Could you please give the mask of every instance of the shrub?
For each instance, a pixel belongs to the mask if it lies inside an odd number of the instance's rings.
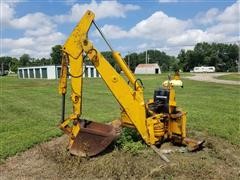
[[[128,151],[132,153],[136,154],[141,150],[145,148],[146,146],[141,137],[135,129],[125,128],[123,128],[120,138],[118,139],[116,143],[116,147],[125,151]]]

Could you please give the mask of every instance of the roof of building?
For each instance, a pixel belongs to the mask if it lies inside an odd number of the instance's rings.
[[[159,68],[159,65],[156,63],[152,63],[154,64],[138,64],[136,68],[157,68],[155,67]]]
[[[61,65],[41,65],[37,66],[32,66],[18,67],[18,69],[26,69],[37,68],[41,68],[54,67],[61,67]],[[87,65],[83,64],[83,66],[90,67],[95,67],[92,65]]]

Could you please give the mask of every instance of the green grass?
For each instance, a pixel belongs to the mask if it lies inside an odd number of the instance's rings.
[[[1,92],[0,97],[1,106],[0,121],[0,159],[4,159],[17,153],[25,150],[31,147],[35,144],[45,141],[62,134],[57,125],[60,119],[61,111],[61,98],[58,94],[57,86],[58,82],[54,80],[25,80],[14,77],[2,77],[0,87]],[[177,101],[178,105],[188,112],[188,126],[192,129],[203,131],[226,139],[235,144],[239,144],[240,108],[239,94],[240,96],[239,86],[199,82],[184,79],[184,89],[177,88]],[[101,122],[108,122],[119,117],[119,107],[116,101],[101,79],[84,79],[84,84],[83,117]],[[145,88],[145,99],[152,98],[154,89],[161,86],[162,81],[166,79],[166,75],[146,76],[139,76],[143,81]],[[67,103],[68,113],[72,112],[69,97]]]
[[[233,74],[229,74],[216,77],[218,78],[216,79],[227,80],[240,81],[240,73],[235,73]]]

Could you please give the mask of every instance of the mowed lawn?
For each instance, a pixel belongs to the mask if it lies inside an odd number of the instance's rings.
[[[54,80],[25,80],[14,77],[1,77],[0,90],[1,90],[0,99],[1,104],[0,125],[0,159],[4,159],[19,152],[27,149],[38,143],[48,140],[55,136],[59,136],[63,133],[57,128],[61,114],[61,97],[58,93],[58,81]],[[235,144],[240,144],[239,140],[240,136],[239,127],[240,129],[240,102],[239,97],[240,93],[239,86],[193,81],[184,79],[184,88],[176,88],[177,94],[177,101],[178,105],[188,112],[188,128],[195,130],[203,131],[211,135],[215,135],[226,139]],[[83,117],[101,122],[108,122],[118,117],[120,112],[118,103],[111,94],[101,79],[84,79]],[[152,98],[154,89],[161,86],[161,83],[167,78],[166,74],[154,76],[140,76],[144,84],[145,90],[145,99]],[[67,98],[67,115],[71,112],[70,98]]]
[[[228,74],[220,76],[217,77],[217,79],[227,80],[240,81],[240,73],[234,73],[232,74]]]

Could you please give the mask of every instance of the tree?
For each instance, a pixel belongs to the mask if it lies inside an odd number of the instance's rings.
[[[51,64],[50,59],[42,58],[40,60],[40,64],[43,65],[50,65]]]
[[[19,62],[17,58],[12,58],[10,64],[10,69],[8,69],[16,73],[19,66]]]
[[[30,64],[30,56],[28,54],[24,54],[20,57],[19,64],[20,66],[24,67],[25,66],[29,66]]]
[[[61,47],[62,49],[61,45],[54,45],[56,46],[52,47],[52,51],[50,55],[51,57],[51,64],[60,65],[61,63],[62,56]]]
[[[136,67],[139,63],[138,62],[138,54],[136,53],[133,53],[126,55],[124,59],[125,59],[125,63],[126,61],[128,65],[132,72],[134,72]]]
[[[104,51],[102,52],[101,52],[105,59],[114,67],[116,62],[115,61],[113,58],[112,53],[111,51]]]
[[[161,67],[161,71],[163,72],[167,72],[169,69],[168,65],[164,63],[163,63]]]
[[[105,59],[110,63],[113,68],[114,66],[114,68],[119,74],[121,72],[121,68],[119,66],[113,58],[112,53],[111,51],[103,51],[105,52],[101,52]]]
[[[176,61],[172,64],[171,69],[171,70],[175,72],[180,70],[180,68],[177,61]]]
[[[237,60],[239,56],[239,46],[235,44],[231,44],[215,43],[210,44],[205,42],[201,43],[197,43],[194,48],[193,50],[186,50],[188,51],[181,50],[179,54],[178,53],[179,64],[183,69],[183,71],[189,71],[195,67],[196,66],[215,66],[217,72],[218,71],[237,71]]]
[[[169,71],[169,67],[170,67],[176,62],[176,58],[174,56],[170,56],[165,53],[158,50],[154,50],[150,49],[151,50],[147,50],[148,58],[149,58],[149,62],[147,63],[157,63],[160,67],[164,67],[161,69],[164,73],[164,71]],[[142,64],[146,63],[146,51],[139,53],[131,53],[130,56],[130,68],[133,72],[138,64]],[[125,59],[127,63],[128,58],[128,54],[125,58]]]

